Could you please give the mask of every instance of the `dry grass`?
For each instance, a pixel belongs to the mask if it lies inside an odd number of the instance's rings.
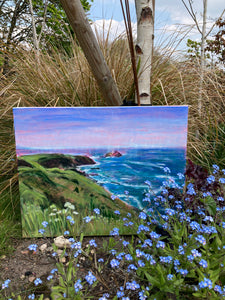
[[[38,64],[33,52],[20,49],[11,58],[12,67],[10,75],[6,77],[2,75],[0,79],[0,135],[1,139],[0,158],[0,167],[2,178],[0,182],[2,192],[6,186],[13,186],[17,183],[14,133],[13,132],[12,107],[20,106],[104,106],[105,104],[83,54],[78,45],[73,43],[71,56],[53,51],[49,54],[41,52]],[[182,62],[174,57],[170,40],[165,48],[161,50],[163,54],[155,54],[152,69],[152,105],[189,105],[188,157],[205,166],[216,163],[221,165],[225,163],[224,146],[225,129],[224,122],[225,103],[224,82],[225,84],[224,73],[215,69],[208,69],[205,74],[203,96],[204,101],[201,116],[198,112],[199,69],[197,63]],[[126,98],[130,99],[134,96],[133,87],[133,79],[127,41],[121,36],[110,43],[108,35],[103,41],[99,41],[106,60],[117,83],[122,99]],[[4,205],[4,211],[12,204]]]

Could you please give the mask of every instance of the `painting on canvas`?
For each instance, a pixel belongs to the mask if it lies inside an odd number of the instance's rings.
[[[64,230],[69,230],[71,234],[78,234],[82,232],[86,235],[108,235],[114,228],[118,228],[121,234],[127,234],[134,233],[132,222],[142,210],[149,214],[148,209],[154,207],[152,198],[162,193],[161,187],[163,182],[167,181],[177,188],[181,187],[185,180],[176,175],[185,171],[187,135],[187,124],[188,106],[157,107],[116,107],[36,108],[13,108],[17,158],[18,162],[20,196],[22,217],[22,228],[24,237],[38,237],[45,231],[46,236],[55,236],[63,234]]]

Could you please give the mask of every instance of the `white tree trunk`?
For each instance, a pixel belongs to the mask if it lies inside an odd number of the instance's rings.
[[[39,56],[39,41],[38,43],[36,28],[34,15],[33,8],[32,0],[29,0],[30,9],[32,24],[33,39],[34,47],[36,51],[37,56]]]
[[[200,67],[200,78],[199,97],[199,101],[198,106],[199,114],[201,117],[202,105],[203,90],[203,86],[205,67],[205,53],[206,35],[206,21],[207,15],[207,0],[203,0],[203,22],[201,40],[201,48]]]
[[[135,0],[137,19],[137,43],[135,47],[137,57],[138,79],[139,90],[140,100],[141,105],[147,105],[151,104],[150,78],[151,74],[151,69],[153,49],[154,31],[154,20],[155,4],[155,0]]]

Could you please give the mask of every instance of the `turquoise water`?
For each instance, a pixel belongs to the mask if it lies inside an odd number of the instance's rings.
[[[138,208],[142,209],[143,205],[142,200],[148,191],[148,187],[145,181],[147,180],[151,181],[153,192],[159,195],[162,182],[168,178],[163,169],[165,167],[170,168],[171,172],[169,175],[173,180],[181,186],[184,182],[184,180],[179,180],[177,174],[178,173],[185,173],[186,154],[185,149],[116,149],[123,155],[120,157],[103,157],[110,150],[102,149],[89,150],[89,154],[96,163],[96,165],[84,166],[79,168],[84,171],[100,185],[121,199]],[[129,191],[129,198],[124,192]]]

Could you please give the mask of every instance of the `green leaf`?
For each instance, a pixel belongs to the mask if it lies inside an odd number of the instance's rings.
[[[149,282],[150,283],[155,286],[159,288],[160,288],[161,285],[159,281],[150,275],[145,271],[144,273],[146,277]]]
[[[193,296],[198,297],[201,299],[202,299],[202,294],[198,292],[194,293],[193,292]]]
[[[210,277],[210,278],[213,282],[214,284],[219,278],[219,276],[222,270],[220,269],[222,268],[219,268],[215,270],[211,270],[209,271]]]
[[[206,209],[210,215],[215,216],[216,212],[216,207],[217,207],[216,203],[214,199],[210,197],[206,197],[205,199],[200,199],[200,200],[204,205],[205,203]]]

